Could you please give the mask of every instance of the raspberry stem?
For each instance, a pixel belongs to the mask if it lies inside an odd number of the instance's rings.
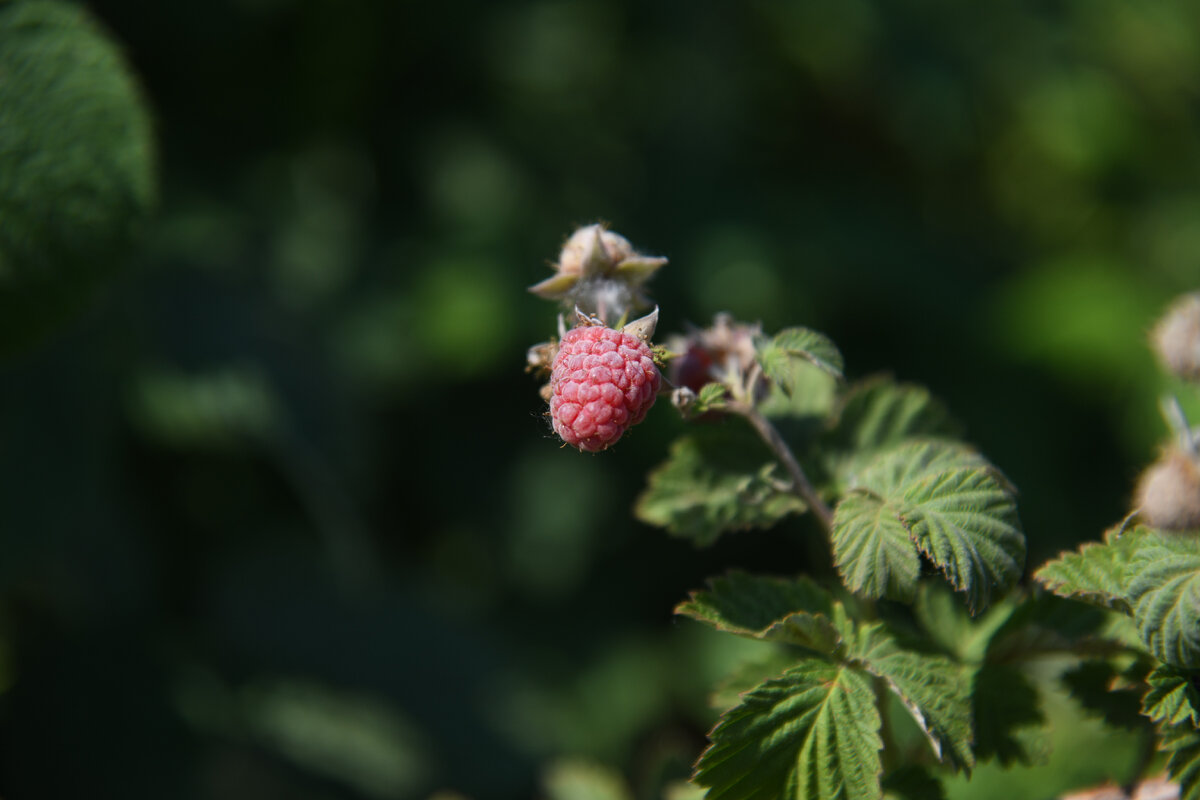
[[[832,535],[833,512],[816,491],[777,428],[751,404],[740,400],[730,402],[725,406],[726,410],[744,417],[752,426],[784,466],[792,480],[792,491],[805,502],[817,517],[827,535]]]

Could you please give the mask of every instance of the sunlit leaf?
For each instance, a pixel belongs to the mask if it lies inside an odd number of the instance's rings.
[[[677,607],[675,612],[710,625],[719,630],[753,638],[769,640],[798,645],[824,653],[832,653],[840,646],[841,638],[837,623],[845,618],[844,613],[835,614],[836,605],[831,596],[808,578],[786,579],[752,576],[738,571],[712,581],[708,590],[693,592],[690,599]]]
[[[697,763],[694,782],[709,789],[708,800],[761,800],[765,798],[811,798],[815,800],[878,800],[881,793],[880,720],[869,676],[857,669],[814,659],[803,661],[776,680],[768,681],[745,695],[741,704],[727,712],[710,735],[712,743]]]
[[[1126,570],[1126,591],[1140,635],[1153,654],[1160,660],[1179,667],[1192,668],[1200,666],[1200,539],[1190,536],[1173,535],[1155,531],[1142,536]]]
[[[910,384],[899,384],[884,378],[875,378],[853,386],[843,400],[837,414],[837,422],[823,438],[822,444],[830,472],[842,481],[850,480],[880,452],[912,439],[955,438],[961,433],[960,427],[950,416],[942,404],[923,387]]]
[[[926,736],[936,756],[956,769],[970,769],[976,762],[971,748],[972,734],[971,697],[963,667],[943,656],[925,654],[903,649],[878,625],[861,628],[852,655],[860,659],[865,669],[883,679],[903,703]]]
[[[833,530],[833,544],[838,567],[846,586],[853,591],[864,595],[908,601],[912,599],[920,573],[920,558],[913,544],[910,532],[903,522],[882,498],[872,494],[855,493],[847,496],[836,507]]]
[[[789,394],[798,380],[797,373],[812,365],[838,378],[842,378],[844,363],[841,355],[831,340],[824,335],[806,328],[788,328],[771,338],[761,337],[756,340],[757,356],[765,374]]]
[[[766,447],[736,420],[727,424],[707,426],[679,439],[672,445],[668,459],[650,474],[647,488],[637,501],[634,513],[644,522],[666,528],[672,534],[691,539],[699,546],[711,544],[722,532],[770,526],[789,514],[801,512],[806,506],[790,490],[779,467]]]
[[[979,456],[967,448],[943,442],[912,442],[884,452],[859,475],[855,488],[839,503],[834,522],[834,557],[839,571],[850,587],[867,595],[888,597],[891,590],[897,591],[899,600],[911,597],[911,560],[901,560],[899,530],[903,528],[914,547],[940,568],[953,587],[966,594],[969,607],[976,610],[986,607],[994,596],[1010,588],[1021,575],[1026,548],[1009,483]],[[878,553],[883,542],[888,555],[879,561]],[[877,573],[886,568],[886,577]]]
[[[1129,610],[1129,605],[1125,595],[1125,569],[1146,529],[1138,528],[1122,532],[1117,527],[1106,532],[1103,543],[1091,542],[1083,544],[1075,553],[1063,552],[1058,558],[1043,565],[1033,576],[1046,588],[1062,597],[1073,597],[1110,608]]]
[[[1200,690],[1197,686],[1197,676],[1190,671],[1181,670],[1168,664],[1159,666],[1146,678],[1150,689],[1143,698],[1142,707],[1143,713],[1154,721],[1172,726],[1188,726],[1194,728],[1200,726]]]

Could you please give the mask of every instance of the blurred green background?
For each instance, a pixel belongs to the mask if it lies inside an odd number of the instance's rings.
[[[1180,0],[1135,4],[1119,0],[966,4],[946,0],[710,3],[259,0],[95,1],[86,6],[123,50],[148,100],[158,151],[158,208],[100,296],[0,365],[0,791],[7,798],[422,798],[443,790],[482,800],[555,794],[554,759],[577,756],[616,770],[640,800],[687,773],[713,719],[707,689],[736,662],[743,647],[671,619],[673,604],[729,565],[778,572],[805,567],[807,523],[730,537],[704,552],[635,523],[629,510],[646,474],[682,426],[665,402],[613,451],[592,457],[559,447],[543,418],[536,382],[522,371],[526,348],[554,332],[554,309],[523,290],[543,277],[572,226],[603,219],[645,251],[672,259],[653,281],[665,334],[725,310],[770,329],[801,323],[832,335],[855,378],[882,371],[931,387],[965,423],[970,438],[1017,483],[1033,566],[1121,519],[1134,477],[1164,433],[1155,402],[1163,387],[1144,337],[1168,299],[1197,285],[1200,240],[1200,6]],[[1083,771],[1058,781],[1096,780],[1111,765],[1083,762]]]

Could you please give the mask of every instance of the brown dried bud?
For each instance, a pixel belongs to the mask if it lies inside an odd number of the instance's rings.
[[[1145,471],[1139,480],[1135,494],[1135,503],[1144,521],[1151,526],[1165,530],[1175,531],[1200,529],[1200,467],[1192,456],[1173,447]]]
[[[1151,338],[1154,350],[1165,367],[1174,375],[1191,380],[1200,380],[1200,293],[1192,293],[1177,299],[1170,307],[1152,331]]]

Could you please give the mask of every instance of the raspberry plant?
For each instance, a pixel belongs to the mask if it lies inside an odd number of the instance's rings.
[[[1163,403],[1177,439],[1142,479],[1131,515],[1103,537],[1036,569],[1033,582],[1022,582],[1026,549],[1014,488],[1001,471],[961,437],[961,429],[926,389],[884,378],[847,382],[842,357],[829,337],[797,326],[771,334],[721,313],[710,327],[667,339],[667,347],[653,350],[673,406],[695,425],[674,443],[635,504],[638,518],[703,547],[729,532],[774,526],[792,515],[810,515],[831,563],[813,574],[755,575],[735,570],[715,578],[676,607],[676,612],[726,634],[770,643],[769,656],[732,674],[717,696],[739,696],[722,714],[694,768],[692,784],[710,798],[926,798],[942,796],[941,778],[991,760],[1008,767],[1032,761],[1029,732],[1044,721],[1030,666],[1047,656],[1069,659],[1058,686],[1115,727],[1139,730],[1146,745],[1127,788],[1130,792],[1160,765],[1155,749],[1167,753],[1166,769],[1184,799],[1200,798],[1200,532],[1200,440],[1173,399]],[[530,349],[529,368],[546,374],[561,350],[597,326],[620,326],[648,300],[644,283],[666,260],[642,256],[622,237],[593,224],[570,237],[552,276],[531,291],[561,303],[580,325],[569,330],[560,314],[558,338]],[[1200,373],[1200,299],[1188,298],[1159,326],[1154,339],[1166,367],[1187,380]],[[556,432],[563,370],[556,369],[542,395],[550,400]],[[612,438],[585,444],[569,433],[563,439],[583,450],[604,449],[634,423],[632,416]],[[659,311],[633,324],[647,340]]]

